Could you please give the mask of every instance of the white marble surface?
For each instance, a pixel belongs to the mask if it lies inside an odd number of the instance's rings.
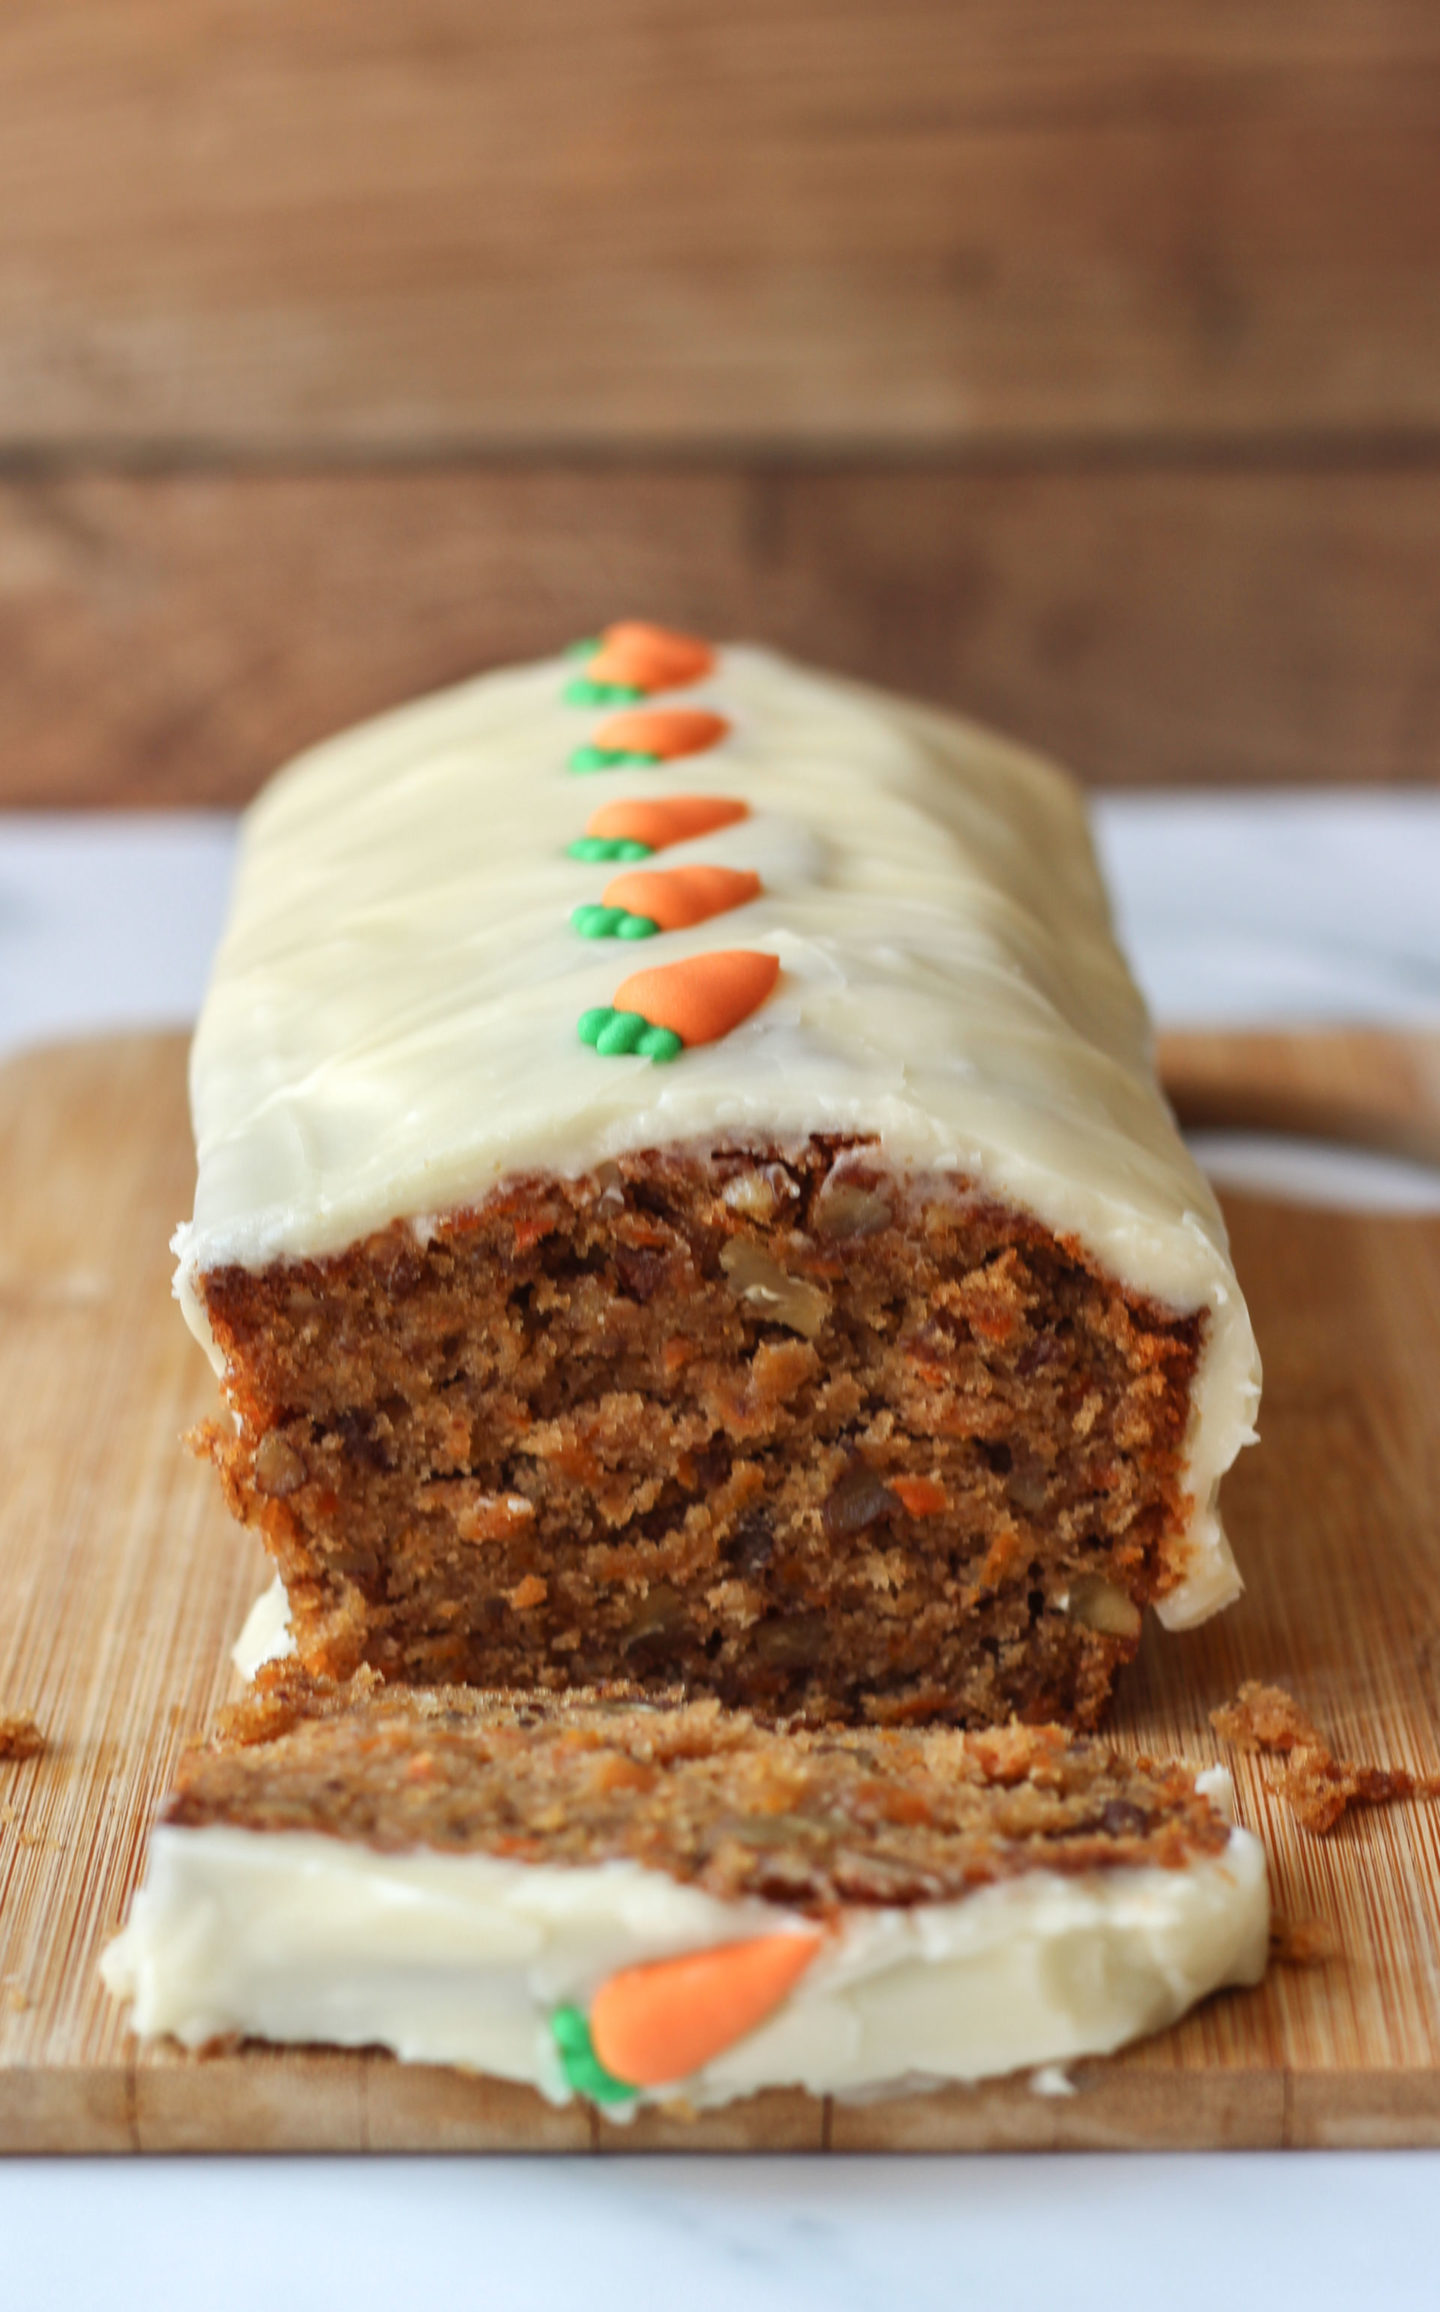
[[[1163,2305],[1166,2312],[1258,2305],[1276,2288],[1311,2312],[1368,2304],[1399,2312],[1440,2304],[1435,2249],[1440,2153],[788,2161],[13,2161],[0,2166],[0,2307],[159,2312],[344,2304],[349,2312],[435,2300],[529,2312],[638,2312],[678,2302],[686,2312],[842,2312],[901,2304],[909,2311],[1083,2312]],[[1127,942],[1153,1009],[1167,1022],[1333,1020],[1440,1024],[1440,794],[1385,798],[1123,798],[1101,807],[1101,836]],[[51,819],[0,818],[0,1055],[51,1037],[183,1022],[194,1014],[222,906],[234,831],[222,818]],[[1298,1194],[1440,1208],[1436,1180],[1421,1171],[1254,1147],[1229,1151],[1228,1169],[1259,1166]]]
[[[292,2312],[432,2312],[935,2312],[1290,2312],[1434,2312],[1437,2296],[1434,2243],[1440,2154],[1278,2156],[1001,2156],[983,2159],[546,2161],[436,2160],[12,2164],[0,2177],[0,2300],[25,2312]]]
[[[1440,793],[1389,795],[1160,795],[1104,798],[1097,811],[1098,835],[1125,942],[1154,1016],[1172,1024],[1331,1020],[1420,1023],[1440,1018]]]

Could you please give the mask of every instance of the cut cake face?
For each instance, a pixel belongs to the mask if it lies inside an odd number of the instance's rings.
[[[212,1274],[205,1298],[241,1422],[212,1439],[233,1508],[260,1529],[287,1585],[294,1639],[313,1668],[342,1677],[364,1660],[390,1677],[491,1686],[649,1679],[809,1722],[1095,1722],[1141,1630],[1141,1606],[1163,1590],[1184,1516],[1183,1448],[1203,1325],[1128,1295],[1043,1230],[942,1175],[897,1176],[868,1147],[813,1140],[799,1150],[628,1155],[583,1178],[521,1181],[419,1243],[402,1228],[335,1259]]]

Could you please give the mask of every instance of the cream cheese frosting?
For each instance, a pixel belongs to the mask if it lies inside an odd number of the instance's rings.
[[[386,2046],[403,2059],[460,2065],[533,2086],[555,2103],[571,2096],[550,2023],[557,2006],[586,2003],[614,1970],[761,1935],[814,1932],[814,1922],[760,1901],[726,1902],[630,1861],[561,1869],[475,1854],[383,1854],[316,1833],[160,1826],[152,1836],[146,1882],[101,1966],[110,1991],[133,2002],[132,2025],[142,2035],[170,2034],[192,2048],[229,2032],[277,2041]],[[1127,1867],[1070,1876],[1038,1871],[943,1904],[846,1912],[794,1990],[761,2024],[691,2075],[639,2098],[711,2106],[778,2084],[843,2095],[919,2081],[972,2081],[1104,2052],[1170,2023],[1212,1989],[1259,1981],[1266,1960],[1269,1902],[1264,1853],[1252,1834],[1234,1829],[1225,1850],[1178,1869]]]
[[[277,1574],[267,1588],[256,1598],[230,1651],[230,1657],[235,1670],[248,1684],[266,1663],[294,1655],[295,1649],[290,1620],[288,1596],[282,1579]]]
[[[716,711],[730,727],[720,744],[670,763],[577,776],[567,765],[599,717],[565,701],[568,659],[488,675],[318,746],[279,776],[247,815],[230,918],[192,1051],[191,1092],[200,1164],[194,1218],[176,1234],[177,1290],[196,1335],[209,1344],[198,1280],[210,1269],[329,1254],[398,1219],[417,1225],[480,1200],[513,1171],[576,1173],[643,1145],[851,1131],[875,1136],[896,1165],[964,1176],[1080,1243],[1126,1286],[1208,1319],[1186,1448],[1193,1515],[1183,1576],[1157,1606],[1167,1624],[1184,1627],[1230,1602],[1240,1585],[1215,1509],[1219,1478],[1254,1432],[1259,1360],[1214,1197],[1180,1139],[1154,1080],[1145,1012],[1116,946],[1078,790],[1050,765],[958,719],[736,645],[716,650],[712,672],[662,702]],[[760,895],[721,918],[635,946],[578,937],[569,919],[608,879],[567,851],[596,802],[687,793],[740,799],[748,817],[664,852],[664,865],[719,865],[759,872]],[[641,1056],[602,1058],[577,1035],[579,1016],[609,1003],[628,968],[740,945],[780,960],[775,992],[732,1032],[661,1067]]]

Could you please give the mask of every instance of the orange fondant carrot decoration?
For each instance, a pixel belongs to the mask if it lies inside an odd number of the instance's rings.
[[[663,798],[609,802],[597,809],[586,823],[585,836],[598,840],[639,842],[656,851],[698,837],[749,817],[749,805],[733,798],[683,795]]]
[[[759,874],[717,866],[698,865],[667,870],[633,870],[615,877],[604,890],[602,905],[651,919],[662,932],[688,927],[740,906],[758,896],[762,888]]]
[[[585,674],[591,682],[652,692],[687,685],[702,679],[714,666],[714,652],[703,640],[642,621],[622,621],[605,628],[597,651],[585,664]]]
[[[771,991],[779,974],[779,958],[754,951],[722,951],[703,954],[634,974],[617,989],[612,1001],[616,1012],[638,1014],[651,1025],[677,1034],[688,1047],[721,1039],[758,1008]]]
[[[620,1971],[601,1985],[590,2010],[590,2036],[596,2058],[614,2077],[639,2087],[661,2085],[685,2079],[757,2027],[789,1993],[816,1956],[823,1938],[817,1934],[769,1935]]]
[[[592,744],[599,749],[620,753],[650,755],[668,761],[709,750],[727,736],[730,726],[721,715],[702,710],[652,710],[636,709],[614,715],[594,730]]]

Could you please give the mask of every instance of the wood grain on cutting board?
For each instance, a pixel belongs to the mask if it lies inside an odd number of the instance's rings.
[[[179,1038],[136,1038],[33,1053],[0,1072],[0,1708],[35,1712],[49,1739],[39,1760],[0,1767],[0,2150],[330,2149],[915,2149],[1440,2143],[1440,1807],[1406,1806],[1355,1816],[1324,1842],[1300,1833],[1252,1760],[1235,1762],[1241,1814],[1267,1841],[1280,1911],[1328,1921],[1341,1955],[1323,1968],[1275,1968],[1260,1990],[1221,1995],[1176,2028],[1116,2058],[1074,2065],[1075,2095],[1045,2098],[1015,2081],[853,2106],[777,2093],[689,2122],[653,2113],[620,2130],[576,2107],[554,2112],[529,2091],[365,2053],[245,2050],[204,2059],[135,2044],[96,1976],[97,1955],[121,1918],[176,1751],[232,1688],[227,1649],[267,1573],[258,1546],[226,1519],[212,1472],[181,1450],[181,1432],[214,1407],[214,1380],[170,1301],[167,1237],[193,1185]],[[1247,1676],[1284,1679],[1346,1751],[1428,1772],[1440,1765],[1440,1220],[1361,1216],[1235,1198],[1228,1206],[1238,1266],[1267,1362],[1261,1445],[1230,1477],[1227,1515],[1249,1584],[1241,1605],[1195,1633],[1149,1637],[1124,1692],[1114,1732],[1124,1746],[1216,1759],[1207,1713]],[[1440,1074],[1433,1047],[1389,1038],[1172,1038],[1166,1060],[1182,1104],[1200,1116],[1329,1117],[1360,1136],[1433,1146]]]

